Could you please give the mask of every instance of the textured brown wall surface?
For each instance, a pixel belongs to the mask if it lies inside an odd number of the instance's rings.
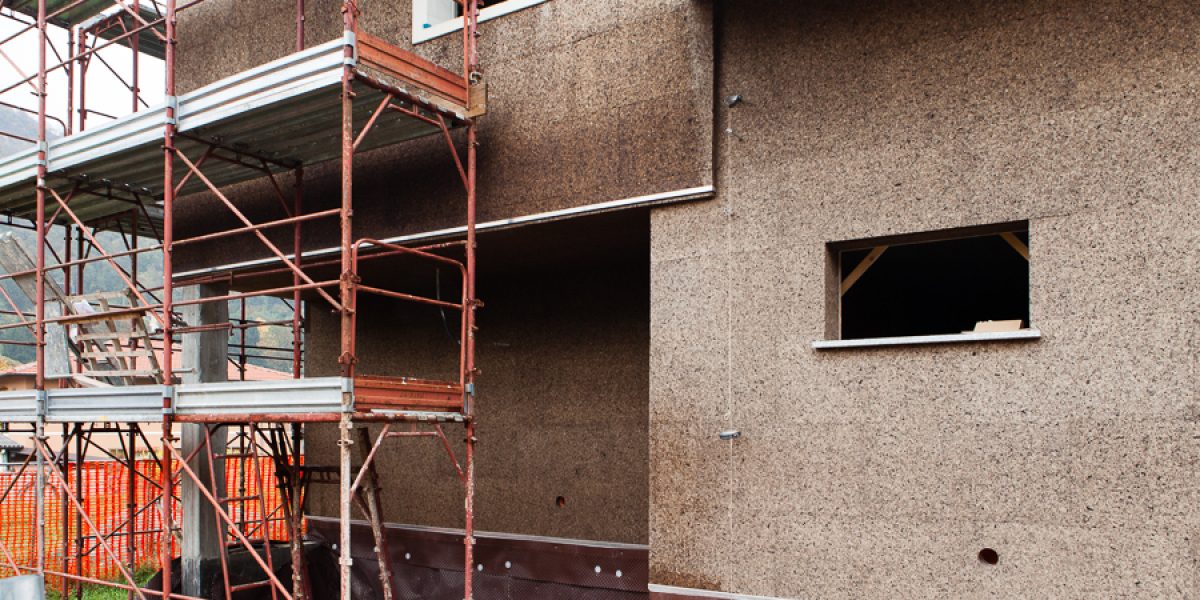
[[[476,525],[480,530],[630,543],[646,543],[648,518],[649,236],[646,211],[480,236],[480,296],[487,305],[479,313],[479,379]],[[390,522],[449,527],[462,527],[462,488],[442,447],[430,439],[389,441],[381,451],[381,473],[385,481],[385,516]],[[369,325],[360,341],[360,373],[451,377],[457,348],[446,334],[436,310],[407,311],[400,303],[360,304]],[[337,356],[337,320],[326,312],[313,312],[309,337],[309,375],[333,375]],[[336,428],[313,426],[307,455],[312,463],[337,464]],[[325,486],[313,490],[312,513],[337,516],[337,488]],[[450,439],[461,441],[463,427],[446,426]],[[432,295],[433,289],[403,288]],[[382,281],[367,273],[367,284]]]
[[[711,184],[712,158],[712,76],[711,27],[707,3],[694,0],[604,0],[585,3],[553,0],[481,24],[480,57],[489,87],[489,112],[480,122],[479,217],[485,221]],[[355,236],[385,237],[463,224],[461,184],[442,138],[434,137],[362,154],[356,158]],[[294,43],[294,9],[291,1],[249,2],[208,0],[180,16],[180,87],[190,89],[291,53]],[[411,48],[411,0],[363,0],[363,28],[403,47]],[[179,228],[186,234],[233,226],[234,222],[225,208],[201,196],[180,202]],[[306,171],[306,204],[310,210],[333,208],[339,200],[339,164],[335,161]],[[308,2],[308,42],[312,46],[341,36],[339,1],[321,0]],[[258,244],[217,243],[180,257],[190,267],[268,255]],[[256,221],[283,216],[267,184],[240,186],[233,196]],[[416,45],[415,52],[458,72],[462,67],[460,33]],[[307,226],[306,243],[311,247],[337,245],[330,221]]]
[[[1188,597],[1197,595],[1200,410],[1198,403],[1200,206],[1197,202],[1200,57],[1200,12],[1191,1],[950,2],[727,2],[718,19],[719,94],[744,94],[744,104],[720,111],[717,169],[718,202],[658,209],[652,216],[651,411],[651,582],[767,596],[828,598],[1105,597]],[[1032,322],[1045,336],[1038,342],[816,352],[809,344],[825,337],[826,242],[1024,219],[1030,220]],[[983,546],[999,551],[1000,564],[987,567],[975,557]],[[732,426],[744,433],[733,445],[717,441],[717,432]]]
[[[631,216],[602,217],[579,229],[557,225],[530,232],[481,236],[479,293],[487,304],[481,318],[477,527],[488,530],[645,544],[648,519],[648,215],[643,211]],[[485,23],[480,51],[489,86],[489,114],[481,120],[479,212],[482,221],[711,184],[712,71],[710,11],[692,0],[609,0],[585,3],[552,1]],[[383,237],[462,224],[462,189],[442,140],[425,139],[359,156],[355,166],[355,236]],[[209,0],[180,19],[180,74],[182,88],[189,89],[292,52],[292,3]],[[360,304],[360,364],[362,373],[444,376],[455,352],[436,313],[365,300]],[[392,522],[461,527],[461,490],[440,447],[420,440],[389,443],[384,449],[386,518]],[[336,319],[312,302],[306,372],[313,376],[334,373],[338,353]],[[364,0],[366,30],[405,46],[410,35],[410,1]],[[201,195],[181,201],[180,232],[184,236],[234,225],[227,210]],[[265,252],[249,237],[246,242],[223,241],[178,257],[183,269],[250,258]],[[312,211],[335,206],[338,196],[336,164],[306,170],[306,207]],[[314,45],[341,35],[337,1],[308,1],[308,41]],[[283,216],[261,183],[240,186],[230,195],[256,222]],[[416,51],[456,71],[462,58],[457,35],[418,45]],[[313,462],[335,463],[334,429],[313,427],[308,455]],[[316,514],[336,515],[336,489],[314,489],[312,508]],[[336,244],[330,230],[305,229],[307,247]],[[367,267],[367,282],[378,283],[379,266]]]

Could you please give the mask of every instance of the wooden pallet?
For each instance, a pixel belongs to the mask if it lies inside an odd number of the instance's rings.
[[[83,365],[80,374],[87,378],[107,381],[114,385],[131,385],[139,383],[162,383],[162,370],[152,344],[146,324],[149,310],[136,308],[133,294],[127,291],[71,296],[63,298],[68,316],[61,321],[73,329],[69,336]]]
[[[45,277],[45,290],[48,316],[63,315],[58,323],[47,326],[47,363],[63,363],[46,372],[69,377],[82,385],[131,385],[141,383],[162,383],[162,371],[152,345],[146,325],[149,310],[138,306],[131,291],[107,292],[68,296],[52,277]],[[0,268],[10,273],[29,273],[12,279],[18,288],[32,304],[37,296],[36,276],[32,273],[36,264],[12,234],[0,235]],[[83,368],[77,373],[70,373],[68,353],[78,358]]]

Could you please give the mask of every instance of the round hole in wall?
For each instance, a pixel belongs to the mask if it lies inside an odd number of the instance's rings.
[[[984,564],[995,565],[999,563],[999,556],[997,551],[991,548],[982,548],[978,554],[978,560]]]
[[[557,496],[555,502],[557,507],[562,508],[566,507],[566,498],[563,496]]]

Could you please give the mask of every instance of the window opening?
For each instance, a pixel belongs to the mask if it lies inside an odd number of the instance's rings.
[[[1012,331],[1030,326],[1029,291],[1029,237],[1027,223],[996,227],[994,231],[982,234],[963,230],[851,242],[829,245],[840,276],[836,282],[839,301],[840,339],[854,339],[951,334],[984,331]]]

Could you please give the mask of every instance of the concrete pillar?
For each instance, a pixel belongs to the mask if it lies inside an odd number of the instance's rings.
[[[201,568],[204,559],[218,559],[222,541],[221,533],[225,528],[218,526],[214,509],[188,477],[183,477],[181,489],[181,582],[183,594],[200,597],[206,590],[200,589],[204,578]],[[182,371],[180,375],[182,383],[203,383],[227,381],[229,329],[218,330],[184,334],[182,338]],[[228,304],[224,302],[182,306],[181,315],[188,326],[229,322]],[[205,424],[181,424],[181,448],[185,457],[205,441]],[[176,295],[178,300],[226,295],[229,289],[224,285],[203,285],[181,288]],[[206,483],[211,479],[207,452],[201,451],[188,465]],[[224,453],[227,436],[226,428],[212,433],[212,443],[218,454]],[[216,460],[213,464],[216,482],[224,482],[224,461]],[[218,498],[226,496],[226,489],[210,490]]]

